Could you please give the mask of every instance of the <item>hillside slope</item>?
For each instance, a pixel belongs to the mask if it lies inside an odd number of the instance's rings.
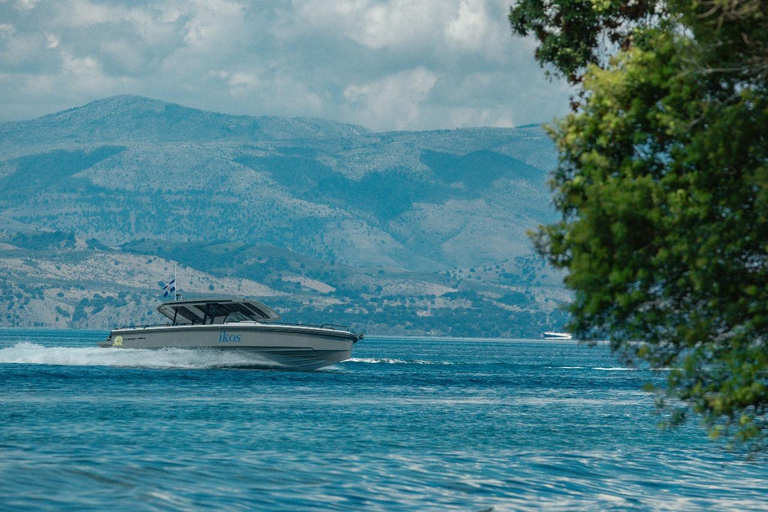
[[[225,279],[246,280],[252,296],[269,289],[281,307],[320,321],[328,314],[380,332],[455,333],[481,335],[530,335],[563,319],[553,306],[567,299],[558,277],[533,256],[526,231],[553,218],[546,185],[547,171],[555,162],[554,148],[539,127],[376,133],[360,127],[316,119],[230,116],[139,97],[119,96],[29,121],[0,125],[0,265],[3,282],[15,300],[7,303],[3,325],[103,326],[130,321],[150,303],[158,271],[148,261],[159,256],[166,266],[177,260],[192,274],[205,274],[208,284],[189,293],[235,292]],[[141,306],[129,306],[130,299],[103,305],[98,314],[71,316],[52,314],[96,293],[105,298],[104,284],[113,284],[114,293],[130,293]],[[111,260],[108,269],[148,278],[145,285],[99,278],[84,289],[81,265],[100,267]],[[59,297],[45,290],[56,282],[83,292]],[[19,310],[17,300],[31,304],[33,295],[40,304]],[[469,319],[487,316],[485,324]]]

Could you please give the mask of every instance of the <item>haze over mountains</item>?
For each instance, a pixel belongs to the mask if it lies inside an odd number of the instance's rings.
[[[0,124],[0,325],[34,325],[106,328],[115,323],[147,323],[162,320],[153,310],[159,301],[157,282],[168,277],[177,261],[182,292],[189,296],[233,293],[260,297],[277,308],[287,321],[338,322],[372,333],[532,336],[561,324],[565,316],[555,307],[568,299],[560,278],[535,257],[525,231],[554,218],[546,184],[547,170],[554,166],[556,154],[550,141],[538,126],[509,129],[482,128],[420,132],[373,132],[362,127],[315,119],[221,115],[136,96],[119,96],[29,121]]]

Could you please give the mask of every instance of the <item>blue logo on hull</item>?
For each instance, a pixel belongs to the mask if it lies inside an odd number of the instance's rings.
[[[233,334],[228,335],[225,330],[219,333],[219,343],[238,343],[242,340],[240,335],[231,335]]]

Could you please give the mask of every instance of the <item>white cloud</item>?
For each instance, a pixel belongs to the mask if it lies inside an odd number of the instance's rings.
[[[45,32],[45,36],[47,43],[46,48],[49,49],[57,49],[59,46],[60,42],[60,38],[57,36],[51,33]]]
[[[31,10],[35,8],[39,0],[16,0],[15,4],[15,8],[22,11],[27,11]]]
[[[483,49],[484,43],[488,38],[492,29],[492,25],[485,8],[485,3],[481,0],[461,0],[456,16],[446,25],[445,33],[448,41],[469,51],[478,51]]]
[[[230,46],[237,43],[242,32],[243,24],[243,17],[246,10],[245,5],[225,0],[196,0],[191,2],[189,12],[190,20],[186,23],[184,41],[188,46],[199,50],[206,51],[224,46]]]
[[[392,2],[373,4],[365,10],[362,17],[363,29],[359,35],[354,32],[349,36],[368,46],[374,48],[406,46],[416,43],[424,44],[435,31],[433,27],[441,21],[441,2],[421,0],[396,0]]]
[[[67,52],[61,51],[63,73],[79,83],[81,87],[85,87],[89,89],[100,89],[106,78],[101,65],[95,58],[88,56],[80,58],[72,56]]]
[[[56,77],[49,75],[29,75],[23,83],[25,88],[33,95],[47,95],[55,91],[57,82]]]
[[[249,73],[234,73],[230,75],[228,82],[231,87],[238,87],[253,88],[257,87],[260,83],[259,79],[255,74]]]
[[[28,66],[32,66],[38,57],[45,49],[45,41],[41,34],[14,31],[14,34],[8,34],[0,40],[0,63],[9,68],[4,71],[10,71],[14,68]]]
[[[115,6],[104,4],[91,2],[88,0],[72,0],[59,3],[58,18],[58,24],[69,27],[85,27],[98,24],[109,23],[115,23],[123,19],[126,15],[128,9],[122,6]]]
[[[533,60],[533,43],[512,37],[507,18],[508,0],[253,0],[58,0],[51,2],[0,0],[0,62],[4,77],[0,85],[0,120],[28,118],[115,94],[140,94],[211,110],[254,115],[316,116],[356,123],[380,130],[438,128],[479,125],[504,126],[543,121],[566,111],[568,91],[560,84],[549,84]]]
[[[437,79],[437,75],[419,66],[415,69],[401,72],[378,81],[360,85],[351,85],[344,90],[344,97],[354,105],[358,105],[363,108],[357,110],[357,117],[367,126],[380,129],[406,129],[418,125],[422,106],[427,99]]]
[[[209,73],[210,77],[218,79],[224,82],[234,94],[247,93],[256,89],[261,85],[261,81],[256,74],[244,72],[231,72],[223,70],[217,70]]]
[[[158,20],[163,23],[172,23],[177,21],[182,15],[182,11],[178,7],[169,5],[158,5],[157,8],[160,13]]]
[[[462,127],[483,126],[500,128],[505,127],[514,127],[514,124],[511,112],[501,109],[494,109],[488,108],[484,109],[480,109],[468,107],[459,107],[451,109],[449,113],[450,125],[456,127]]]
[[[293,5],[297,16],[291,16],[291,22],[298,26],[299,30],[304,30],[308,27],[321,31],[331,31],[338,36],[350,39],[369,48],[376,49],[386,48],[395,49],[433,44],[436,37],[440,38],[441,27],[446,20],[446,11],[450,3],[442,0],[392,0],[385,2],[373,0],[343,0],[337,1],[317,0],[294,0]]]
[[[101,43],[98,48],[98,52],[102,58],[107,59],[116,64],[115,68],[120,70],[124,74],[142,73],[142,72],[148,64],[146,59],[140,48],[135,45],[133,41],[122,37],[118,37]]]
[[[0,39],[7,39],[13,36],[16,30],[14,26],[10,24],[6,23],[2,23],[0,26]]]

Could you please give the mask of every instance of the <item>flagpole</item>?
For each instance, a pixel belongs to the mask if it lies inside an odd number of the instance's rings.
[[[178,289],[179,291],[179,284],[177,279],[176,264],[174,261],[174,282],[175,288],[173,300],[177,300],[179,296]]]

